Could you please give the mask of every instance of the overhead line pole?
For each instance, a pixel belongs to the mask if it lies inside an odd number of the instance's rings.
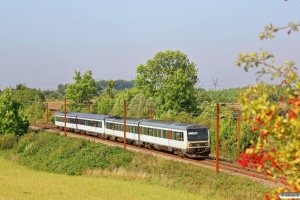
[[[238,144],[238,159],[240,156],[240,112],[238,108],[237,124],[237,130]]]
[[[48,125],[49,118],[48,105],[48,101],[46,104],[46,119],[48,121],[46,121]]]
[[[66,98],[64,98],[64,136],[67,136],[66,131]]]
[[[126,109],[127,111],[126,106],[126,100],[124,100],[124,127],[123,125],[124,133],[124,149],[126,149]]]
[[[216,172],[219,172],[219,105],[217,102],[216,107]]]

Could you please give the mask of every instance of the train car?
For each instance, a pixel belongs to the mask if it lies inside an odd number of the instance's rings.
[[[207,126],[201,125],[182,123],[178,123],[155,120],[128,118],[126,120],[126,142],[136,145],[142,146],[146,148],[161,150],[171,152],[180,156],[194,158],[207,157],[210,153],[210,138],[209,129]],[[89,134],[104,138],[124,142],[124,118],[104,115],[81,113],[72,113],[66,113],[67,119],[66,128],[70,131]],[[57,128],[64,129],[64,113],[58,111],[55,115],[55,124]]]
[[[69,112],[67,113],[66,114],[67,118],[66,123],[66,129],[73,132],[80,133],[84,133],[93,135],[98,136],[98,134],[106,132],[104,130],[104,119],[109,116],[107,115],[102,115],[85,113]],[[64,128],[64,113],[62,112],[56,112],[55,115],[55,124],[56,128],[60,128],[62,131]]]

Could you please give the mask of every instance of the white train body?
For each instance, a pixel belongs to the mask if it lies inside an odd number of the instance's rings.
[[[154,120],[142,119],[126,118],[126,142],[148,148],[153,148],[160,150],[168,151],[181,156],[186,156],[192,158],[207,157],[210,152],[210,137],[209,130],[207,126],[191,124],[170,122]],[[66,130],[78,133],[84,133],[108,139],[119,141],[124,141],[124,118],[120,117],[114,117],[106,115],[93,114],[69,112],[66,115]],[[57,112],[55,115],[55,126],[63,130],[65,126],[64,119],[64,112]]]

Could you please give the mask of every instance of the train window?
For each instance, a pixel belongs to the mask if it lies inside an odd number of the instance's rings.
[[[183,141],[183,133],[181,132],[173,132],[172,135],[173,138],[174,136],[173,140],[174,139],[178,141]]]
[[[157,137],[157,134],[156,129],[152,129],[153,136],[156,137]]]
[[[153,129],[152,128],[148,128],[149,135],[152,136],[153,136]]]
[[[202,128],[200,129],[188,129],[188,134],[187,132],[188,140],[189,141],[193,141],[204,140],[208,140],[208,129],[206,128]]]
[[[180,136],[179,139],[180,141],[184,141],[183,132],[180,132],[179,135]]]
[[[158,135],[157,133],[158,137],[164,138],[163,137],[163,130],[158,129]]]
[[[130,132],[130,126],[126,125],[126,132]]]
[[[75,120],[74,118],[74,124],[78,123],[77,122],[76,118]]]
[[[167,130],[162,130],[162,136],[160,137],[164,138],[167,138],[166,131]]]
[[[134,126],[132,126],[132,133],[136,133],[136,127]]]
[[[172,140],[175,140],[176,138],[176,132],[174,131],[172,131]]]
[[[142,134],[148,135],[147,128],[143,127],[142,128]]]

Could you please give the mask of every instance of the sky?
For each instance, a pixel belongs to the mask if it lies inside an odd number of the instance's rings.
[[[208,89],[214,89],[213,81],[217,82],[217,89],[236,87],[242,87],[256,82],[255,69],[251,69],[248,73],[234,65],[239,53],[267,51],[275,55],[275,65],[281,64],[288,60],[293,60],[299,67],[300,59],[300,32],[287,35],[287,29],[275,34],[275,40],[259,40],[259,34],[263,31],[265,26],[271,24],[280,27],[286,26],[290,22],[300,22],[300,0],[242,0],[212,0],[208,1],[198,0],[93,0],[80,1],[75,0],[0,0],[0,89],[7,87],[14,87],[19,83],[25,84],[29,87],[43,90],[56,89],[58,84],[73,83],[74,70],[80,71],[83,75],[87,70],[91,70],[96,80],[131,80],[135,79],[137,66],[145,63],[154,56],[157,52],[171,50],[178,50],[187,55],[190,61],[195,63],[198,70],[198,80],[197,87]],[[269,77],[261,79],[269,82]]]

